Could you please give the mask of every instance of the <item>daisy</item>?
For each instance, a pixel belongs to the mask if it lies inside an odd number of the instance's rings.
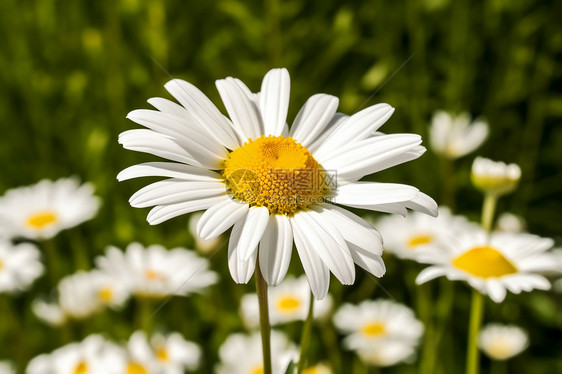
[[[343,342],[348,349],[355,350],[370,349],[376,346],[389,344],[395,342],[412,345],[417,345],[423,333],[423,325],[415,318],[412,310],[404,305],[388,300],[378,300],[374,301],[366,300],[357,305],[347,304],[342,305],[333,318],[336,328],[342,333],[347,335]]]
[[[190,233],[194,239],[195,243],[195,247],[200,253],[205,254],[210,253],[217,248],[221,241],[219,237],[212,238],[207,240],[200,237],[197,233],[197,226],[200,219],[203,213],[199,212],[191,214],[188,224],[188,229]]]
[[[195,344],[186,340],[178,333],[172,333],[168,335],[163,335],[159,333],[155,333],[149,340],[145,333],[141,331],[137,331],[129,338],[128,348],[130,357],[130,361],[142,366],[143,362],[147,367],[153,367],[159,374],[183,374],[185,370],[194,370],[198,368],[201,357],[201,349]]]
[[[513,325],[506,325],[491,323],[482,329],[479,336],[479,346],[489,357],[495,360],[505,360],[517,355],[527,348],[529,343],[528,334],[522,329]]]
[[[175,162],[153,162],[133,166],[118,174],[119,180],[148,176],[161,176],[169,179],[151,184],[135,193],[129,201],[133,207],[154,207],[147,217],[149,224],[157,224],[180,215],[201,210],[205,211],[198,224],[198,234],[206,240],[216,237],[231,227],[228,255],[230,272],[236,283],[247,283],[253,274],[257,260],[267,284],[275,286],[283,280],[290,264],[293,240],[315,297],[320,300],[327,294],[331,271],[342,284],[353,284],[355,276],[355,263],[379,278],[385,273],[380,235],[361,218],[333,203],[377,211],[405,213],[408,208],[436,215],[437,211],[435,201],[412,186],[359,181],[364,176],[416,158],[424,153],[420,136],[411,134],[386,135],[374,132],[392,115],[394,109],[386,103],[372,106],[349,117],[337,114],[338,98],[320,93],[311,97],[297,115],[290,130],[286,123],[290,90],[290,79],[286,69],[274,69],[266,74],[259,94],[253,94],[240,80],[232,78],[217,81],[217,87],[231,119],[226,118],[202,92],[188,82],[175,79],[164,86],[182,105],[160,98],[153,98],[148,101],[158,110],[136,110],[128,114],[128,118],[148,128],[126,131],[118,139],[125,148],[152,154]]]
[[[7,361],[0,361],[0,374],[16,374],[16,371],[13,364],[11,362]]]
[[[54,325],[59,325],[64,323],[70,319],[84,319],[100,311],[106,307],[117,308],[121,307],[129,297],[129,291],[124,283],[120,282],[117,278],[98,270],[88,272],[80,271],[61,280],[57,286],[57,290],[58,298],[56,303],[50,303],[40,300],[33,301],[32,307],[33,311],[39,318],[48,323]]]
[[[44,354],[36,357],[29,362],[26,370],[26,374],[120,374],[126,373],[125,368],[126,359],[124,351],[119,347],[112,343],[106,340],[101,335],[90,335],[81,342],[68,344],[56,350],[49,354]]]
[[[460,232],[477,226],[467,221],[467,219],[461,216],[454,216],[447,207],[439,207],[439,217],[433,217],[417,212],[410,214],[406,217],[395,215],[385,216],[379,219],[376,225],[384,240],[384,249],[403,259],[416,259],[420,250],[427,246],[432,247],[438,246],[442,237],[453,232]]]
[[[478,157],[474,160],[472,167],[471,178],[475,187],[485,193],[499,196],[507,194],[513,191],[517,186],[521,177],[521,168],[516,164],[506,164],[503,162],[497,162],[486,158]]]
[[[391,341],[378,345],[374,345],[362,348],[357,351],[359,358],[368,365],[383,367],[393,366],[402,362],[407,362],[414,358],[416,354],[417,345],[404,341]]]
[[[467,113],[463,113],[457,116],[454,116],[444,111],[437,111],[433,116],[430,128],[430,144],[433,151],[438,154],[450,159],[457,159],[470,153],[480,147],[488,135],[489,129],[488,123],[480,119],[471,123],[471,116]]]
[[[94,217],[98,210],[100,203],[100,199],[93,195],[93,186],[88,183],[80,185],[79,181],[73,177],[55,181],[43,180],[35,185],[8,190],[3,197],[0,197],[0,222],[8,227],[10,232],[15,236],[20,236],[33,239],[48,239],[53,237],[61,231],[75,226]]]
[[[537,273],[553,269],[552,257],[546,251],[554,245],[552,240],[528,234],[496,233],[489,235],[483,230],[478,230],[450,237],[443,241],[443,251],[436,252],[428,251],[423,253],[418,260],[432,265],[421,272],[416,279],[416,283],[421,284],[440,276],[445,276],[451,280],[464,280],[481,293],[489,295],[494,302],[502,302],[506,295],[506,290],[517,293],[534,289],[546,290],[550,288],[550,283],[546,278]]]
[[[220,364],[216,368],[216,374],[256,374],[263,373],[263,364],[261,340],[259,332],[249,335],[236,333],[229,336],[219,349]],[[286,336],[272,329],[271,334],[272,368],[272,374],[284,374],[290,363],[298,358],[298,351],[292,342],[290,342]]]
[[[281,324],[296,321],[303,321],[307,318],[310,299],[310,288],[305,276],[295,278],[289,275],[280,285],[268,288],[269,316],[271,325]],[[255,328],[259,327],[259,308],[258,299],[256,294],[247,294],[242,297],[240,308],[242,317],[245,323],[248,328]],[[314,303],[314,317],[318,319],[325,318],[330,311],[332,306],[332,298],[328,294],[325,298]]]
[[[170,295],[185,296],[191,293],[199,291],[217,282],[217,274],[208,269],[208,261],[200,257],[193,251],[182,248],[176,248],[169,250],[159,245],[151,245],[145,248],[140,243],[130,243],[125,252],[111,245],[106,251],[106,256],[96,258],[96,263],[100,270],[111,275],[128,288],[132,294],[139,297],[154,298],[163,298]]]
[[[22,291],[26,290],[38,277],[42,275],[44,271],[44,267],[40,261],[40,253],[35,245],[28,243],[24,243],[13,245],[11,242],[0,239],[0,293],[8,293]]]

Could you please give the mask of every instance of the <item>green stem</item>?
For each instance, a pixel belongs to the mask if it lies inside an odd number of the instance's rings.
[[[507,366],[507,361],[505,360],[492,360],[491,365],[490,373],[493,374],[506,374],[508,373]]]
[[[311,291],[310,297],[308,313],[306,321],[305,321],[301,337],[300,351],[300,355],[297,368],[297,374],[301,374],[305,368],[306,360],[306,355],[310,342],[313,317],[314,300],[314,296]]]
[[[488,193],[485,196],[483,205],[482,214],[481,220],[483,229],[490,233],[492,229],[493,225],[494,216],[498,198],[497,195]]]
[[[153,305],[151,300],[146,298],[139,298],[135,301],[137,302],[136,317],[136,325],[149,335],[152,333],[153,322],[152,317]]]
[[[258,298],[260,315],[260,328],[262,343],[264,374],[272,374],[271,353],[270,339],[271,329],[269,318],[267,284],[264,279],[259,266],[259,261],[256,265],[255,275],[256,283],[256,290]]]
[[[478,340],[478,336],[483,317],[484,297],[478,290],[472,289],[472,301],[469,325],[469,331],[467,353],[466,374],[479,374],[479,361]]]
[[[44,241],[42,246],[47,265],[47,271],[50,282],[52,287],[55,287],[62,274],[61,273],[61,269],[57,251],[55,244],[52,239]]]
[[[422,355],[420,363],[420,374],[432,374],[433,372],[435,353],[435,335],[434,326],[431,313],[431,304],[432,302],[431,289],[429,284],[425,284],[417,287],[417,297],[416,302],[419,315],[425,326],[424,342],[423,347]]]

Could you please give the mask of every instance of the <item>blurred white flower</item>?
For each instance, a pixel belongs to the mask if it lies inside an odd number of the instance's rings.
[[[371,345],[372,346],[362,348],[357,351],[357,354],[362,361],[369,365],[383,367],[392,366],[402,362],[406,362],[411,360],[415,357],[417,345],[412,344],[406,341],[388,341],[383,344]]]
[[[444,111],[437,111],[433,116],[430,128],[430,144],[433,151],[438,154],[451,159],[457,159],[470,153],[480,147],[488,135],[489,130],[487,122],[481,119],[478,119],[471,123],[471,116],[467,113],[463,113],[457,116],[454,116]]]
[[[43,354],[32,359],[29,363],[26,370],[26,374],[121,374],[126,373],[126,355],[123,349],[108,341],[99,335],[90,335],[81,342],[69,344],[57,349],[49,354]]]
[[[190,215],[188,226],[189,231],[195,241],[195,246],[197,250],[203,254],[206,254],[211,252],[218,247],[221,241],[220,236],[209,239],[204,239],[199,236],[197,232],[197,226],[200,219],[203,214],[202,212],[197,212]]]
[[[500,214],[497,220],[496,225],[496,230],[498,231],[516,233],[526,232],[526,225],[525,220],[521,217],[514,214],[507,212],[503,212],[505,213]]]
[[[81,185],[76,178],[68,178],[55,181],[43,180],[35,185],[8,190],[3,197],[0,197],[0,224],[7,226],[9,231],[12,235],[35,239],[48,239],[53,237],[62,230],[76,226],[94,217],[98,210],[101,200],[93,194],[93,185],[86,183]]]
[[[505,360],[517,355],[527,348],[529,341],[527,333],[522,329],[513,325],[506,325],[491,323],[486,326],[480,331],[479,338],[479,345],[483,352],[491,358],[497,360]]]
[[[0,374],[16,374],[16,371],[14,366],[12,362],[6,361],[0,361]]]
[[[229,336],[219,349],[220,364],[216,368],[216,374],[256,374],[263,373],[263,361],[261,337],[259,331],[249,335],[236,333]],[[293,343],[289,341],[287,337],[278,331],[271,330],[271,344],[272,370],[273,374],[284,374],[291,361],[295,362],[298,358],[298,352]]]
[[[516,164],[506,164],[503,162],[497,162],[486,158],[478,157],[474,161],[472,165],[471,179],[475,187],[485,193],[489,193],[499,196],[507,194],[513,191],[517,186],[521,177],[521,168]]]
[[[307,318],[310,299],[310,288],[305,276],[302,276],[296,279],[289,275],[281,284],[275,287],[268,287],[268,293],[269,315],[271,325],[281,324],[299,320],[303,321]],[[245,324],[249,328],[255,328],[259,327],[259,307],[257,294],[247,294],[242,297],[240,311]],[[314,302],[314,318],[324,318],[330,312],[332,305],[332,297],[328,294],[326,298]]]
[[[412,310],[405,305],[387,300],[366,300],[357,305],[345,304],[338,309],[334,316],[334,324],[339,331],[346,335],[344,343],[347,348],[353,350],[369,350],[375,346],[385,345],[394,342],[413,346],[417,346],[424,330],[423,324],[415,318]]]
[[[437,252],[428,251],[420,254],[418,261],[433,264],[421,272],[415,281],[420,284],[441,276],[445,276],[451,280],[463,280],[483,294],[488,294],[493,301],[498,302],[503,301],[506,295],[506,290],[516,293],[537,289],[546,290],[550,288],[550,283],[546,278],[538,273],[553,270],[554,266],[551,255],[546,251],[553,246],[553,240],[528,234],[496,233],[489,235],[483,230],[473,231],[452,236],[443,241],[443,251]]]
[[[145,369],[152,369],[155,373],[162,374],[182,374],[187,370],[195,370],[199,365],[202,353],[198,345],[194,343],[187,341],[178,333],[172,333],[168,335],[157,333],[153,334],[149,342],[147,335],[141,331],[136,331],[130,338],[128,344],[128,348],[130,360],[130,364],[139,365]]]
[[[218,278],[216,273],[208,270],[208,261],[200,257],[193,251],[182,248],[176,248],[169,250],[159,245],[151,245],[146,248],[138,243],[130,243],[125,252],[111,246],[107,248],[106,255],[96,259],[97,266],[103,271],[111,275],[124,285],[136,296],[150,298],[162,298],[172,295],[185,296],[190,293],[199,292],[216,282]]]
[[[439,207],[439,217],[433,217],[415,212],[411,213],[405,217],[396,215],[384,216],[378,220],[375,226],[383,237],[384,249],[403,259],[416,259],[421,248],[430,247],[433,251],[438,246],[442,237],[452,233],[465,231],[479,226],[469,222],[464,216],[453,216],[448,207]]]
[[[129,290],[124,283],[120,282],[118,278],[98,270],[94,270],[89,272],[80,271],[62,279],[57,286],[57,302],[51,303],[41,300],[35,300],[32,304],[32,308],[37,317],[50,324],[55,325],[59,325],[64,323],[69,319],[81,319],[86,318],[100,311],[105,307],[118,308],[122,306],[129,296]]]
[[[322,363],[320,363],[313,366],[306,368],[303,370],[303,374],[331,374],[333,373],[329,366],[326,365]]]
[[[264,77],[259,95],[254,95],[244,83],[231,77],[215,82],[230,118],[225,117],[202,92],[190,83],[177,79],[168,82],[165,87],[182,105],[158,97],[148,100],[157,110],[134,110],[126,117],[148,129],[129,130],[120,134],[119,141],[125,148],[159,156],[175,162],[153,162],[131,166],[118,175],[119,180],[153,176],[168,178],[149,185],[136,192],[129,201],[133,207],[154,207],[146,217],[150,224],[158,224],[172,218],[196,211],[206,210],[198,224],[198,234],[205,239],[214,238],[231,228],[228,256],[229,268],[235,283],[248,283],[258,262],[265,281],[272,286],[279,284],[287,274],[294,242],[315,298],[321,299],[328,293],[331,272],[343,284],[355,283],[355,263],[379,278],[385,273],[380,236],[362,218],[325,200],[351,207],[385,212],[412,209],[436,215],[436,203],[413,186],[359,181],[365,176],[417,158],[425,152],[420,135],[375,133],[392,115],[394,108],[387,104],[372,105],[349,117],[336,115],[339,99],[322,93],[312,96],[300,110],[289,131],[287,120],[291,81],[287,69],[272,69]]]
[[[13,245],[10,241],[0,240],[0,293],[8,293],[26,290],[37,278],[43,274],[44,270],[43,264],[39,261],[40,257],[40,253],[34,244],[24,243]]]

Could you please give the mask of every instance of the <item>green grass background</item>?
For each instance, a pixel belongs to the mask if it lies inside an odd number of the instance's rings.
[[[160,243],[168,247],[193,245],[184,216],[151,228],[145,220],[148,209],[132,209],[126,201],[146,180],[117,183],[115,177],[124,167],[156,158],[122,149],[117,142],[118,133],[138,126],[124,118],[130,110],[149,107],[145,99],[156,96],[169,97],[162,85],[172,77],[188,80],[203,90],[223,110],[213,81],[228,76],[238,77],[256,92],[265,73],[271,67],[288,67],[292,77],[290,121],[309,95],[323,91],[340,97],[340,111],[350,114],[367,105],[387,101],[397,110],[381,130],[390,133],[415,132],[427,139],[429,119],[435,110],[464,111],[488,118],[492,133],[478,154],[494,159],[518,163],[524,172],[519,190],[501,201],[499,208],[525,216],[530,232],[555,238],[560,244],[562,215],[562,127],[562,2],[523,0],[454,1],[448,0],[367,1],[229,0],[192,1],[124,0],[105,1],[4,0],[0,1],[0,192],[45,178],[54,179],[74,175],[94,183],[104,205],[95,219],[52,240],[66,259],[65,275],[77,270],[71,253],[79,252],[91,262],[109,243],[123,247],[129,242]],[[49,292],[50,287],[42,282],[27,293],[2,302],[18,316],[17,320],[0,322],[0,358],[12,358],[22,365],[31,357],[94,331],[104,331],[116,339],[124,339],[143,323],[133,320],[138,306],[132,301],[122,313],[109,312],[71,326],[66,333],[42,325],[30,314],[28,306],[33,296]],[[233,285],[226,269],[226,254],[223,250],[211,259],[212,268],[223,273],[221,284],[205,296],[172,300],[155,315],[154,326],[180,331],[205,347],[207,358],[201,373],[208,372],[216,360],[216,349],[228,333],[240,329],[236,297],[253,288]],[[501,306],[488,302],[485,319],[519,323],[531,331],[531,349],[508,364],[511,373],[561,373],[562,300],[553,293],[536,292],[528,295],[510,296]],[[468,308],[468,288],[457,283],[455,308],[437,357],[439,373],[462,371]],[[374,179],[415,185],[439,201],[446,181],[441,179],[439,159],[428,151],[422,158],[379,174]],[[388,275],[380,282],[397,299],[415,306],[418,291],[410,284],[419,267],[387,257]],[[468,173],[474,154],[455,162],[456,210],[478,220],[481,197],[470,185]],[[337,299],[356,302],[365,297],[385,297],[372,281],[361,274],[355,287],[342,288],[331,282]],[[324,338],[313,344],[313,358],[328,359]],[[414,373],[417,367],[403,365],[384,372]],[[352,367],[352,355],[342,353],[343,367]],[[300,324],[288,329],[297,338]],[[436,284],[428,290],[439,293]]]

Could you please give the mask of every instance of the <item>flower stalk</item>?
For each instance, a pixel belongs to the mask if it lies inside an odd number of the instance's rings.
[[[310,342],[311,333],[313,317],[314,299],[314,295],[310,292],[309,306],[308,311],[307,318],[305,321],[301,337],[300,350],[300,355],[297,367],[297,374],[301,374],[305,368],[306,360],[306,355]]]
[[[469,326],[469,333],[467,357],[466,374],[479,374],[479,355],[477,342],[480,328],[482,323],[484,302],[484,296],[477,290],[473,289],[472,294],[472,301]]]
[[[272,374],[271,351],[271,341],[270,343],[271,328],[269,320],[269,310],[268,303],[267,284],[261,272],[258,261],[256,265],[255,277],[256,283],[256,290],[258,298],[260,321],[260,330],[262,343],[263,361],[263,374]]]

